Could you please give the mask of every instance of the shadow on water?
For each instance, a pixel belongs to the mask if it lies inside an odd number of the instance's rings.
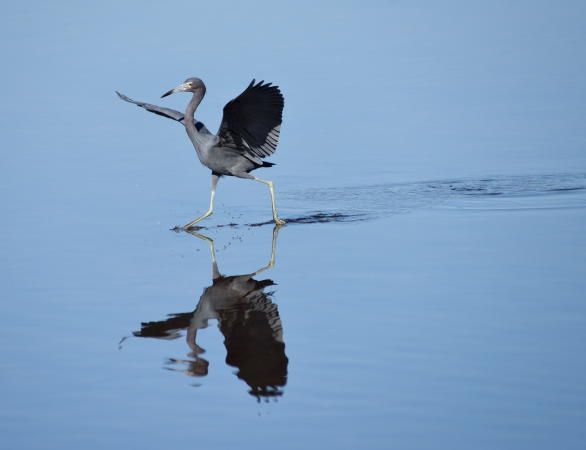
[[[285,219],[287,225],[294,224],[309,224],[324,223],[347,222],[354,222],[368,219],[365,214],[348,214],[332,212],[332,213],[318,212],[313,214],[303,216],[289,217]],[[264,222],[248,224],[249,227],[258,227],[275,223],[272,221],[266,221]]]
[[[272,292],[265,292],[266,288],[276,284],[270,279],[258,280],[252,278],[273,267],[275,262],[276,243],[280,226],[273,229],[271,256],[267,265],[251,273],[241,275],[223,276],[219,272],[213,240],[193,231],[188,231],[191,235],[206,241],[210,246],[212,265],[212,284],[205,288],[194,311],[169,315],[164,320],[141,323],[141,330],[132,333],[137,337],[164,339],[175,339],[181,337],[181,331],[185,329],[186,343],[191,351],[187,355],[188,359],[169,358],[167,369],[194,377],[208,376],[209,362],[200,356],[205,352],[197,343],[197,331],[207,328],[209,319],[216,319],[220,330],[224,337],[224,343],[227,351],[226,364],[238,368],[237,377],[247,383],[250,388],[249,393],[260,401],[281,396],[287,380],[288,359],[285,353],[282,327],[277,305],[271,300]]]
[[[366,215],[362,214],[348,214],[332,212],[333,213],[319,212],[318,212],[307,215],[284,218],[286,225],[303,224],[329,223],[344,222],[353,222],[367,219]],[[268,221],[245,224],[230,223],[226,224],[221,224],[209,226],[195,226],[187,230],[177,226],[170,230],[176,232],[208,229],[223,228],[234,228],[243,226],[253,228],[269,225],[275,225],[275,221],[269,220]]]

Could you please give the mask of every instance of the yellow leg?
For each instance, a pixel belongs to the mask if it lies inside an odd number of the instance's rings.
[[[212,263],[213,265],[217,265],[215,248],[213,239],[203,235],[191,230],[187,230],[185,231],[192,235],[208,242],[210,248]]]
[[[278,225],[284,225],[286,222],[279,218],[277,214],[275,198],[274,190],[274,186],[272,181],[265,180],[255,177],[254,178],[255,180],[264,183],[268,185],[270,192],[272,204],[272,211],[274,222]]]
[[[256,271],[253,275],[257,275],[265,270],[274,268],[275,264],[276,250],[276,245],[277,241],[278,233],[282,225],[276,224],[273,229],[272,242],[271,250],[271,254],[269,262],[266,266]]]
[[[217,185],[219,177],[215,175],[212,175],[210,205],[208,210],[205,214],[191,222],[181,227],[186,230],[190,228],[195,224],[211,215],[213,212],[213,204]]]

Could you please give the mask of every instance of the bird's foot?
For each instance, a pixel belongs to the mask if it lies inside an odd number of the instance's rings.
[[[199,230],[204,228],[206,227],[192,225],[190,226],[186,225],[184,226],[180,226],[178,225],[174,227],[169,230],[177,232],[186,231],[190,231]]]
[[[190,222],[182,227],[180,227],[181,229],[186,231],[191,230],[203,228],[206,228],[204,227],[196,226],[195,224],[208,217],[213,214],[213,210],[211,209],[210,209],[202,216]]]
[[[195,225],[188,225],[184,225],[184,226],[180,228],[185,231],[194,231],[206,228],[207,227]]]
[[[274,217],[274,220],[275,224],[281,226],[281,225],[285,225],[286,223],[285,221],[277,217]]]

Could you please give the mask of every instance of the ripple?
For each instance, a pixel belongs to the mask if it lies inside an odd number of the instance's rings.
[[[487,201],[492,198],[510,199],[527,197],[556,197],[554,204],[546,207],[563,208],[584,207],[585,198],[573,199],[568,198],[565,205],[558,196],[586,190],[586,173],[576,174],[557,174],[492,177],[441,180],[396,184],[395,183],[346,187],[336,187],[285,192],[287,206],[301,211],[309,205],[314,210],[319,210],[322,214],[332,216],[339,215],[345,218],[358,217],[363,220],[410,212],[417,209],[433,207],[446,204],[461,204],[464,199],[475,200],[474,209],[493,208],[494,204]],[[298,223],[317,223],[321,221],[301,221]],[[351,221],[346,219],[338,221]]]

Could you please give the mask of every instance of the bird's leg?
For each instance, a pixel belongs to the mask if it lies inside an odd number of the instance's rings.
[[[269,262],[266,266],[254,272],[253,277],[264,271],[268,269],[272,269],[275,264],[276,250],[276,245],[277,241],[278,233],[282,225],[276,224],[273,230],[272,239],[271,254]]]
[[[191,222],[181,227],[186,230],[192,227],[193,225],[209,216],[213,213],[213,205],[216,189],[219,179],[219,175],[212,174],[211,183],[211,192],[210,205],[208,210],[205,214]]]
[[[254,176],[254,180],[267,184],[269,188],[271,197],[272,205],[272,210],[274,222],[278,225],[284,225],[286,222],[281,219],[277,216],[276,203],[275,201],[274,186],[272,181],[265,180],[255,177]]]

